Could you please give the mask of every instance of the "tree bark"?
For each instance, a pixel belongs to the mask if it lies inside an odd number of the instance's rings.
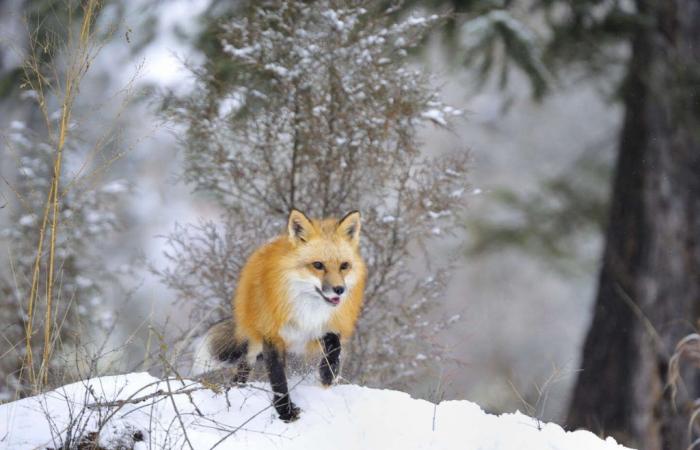
[[[645,450],[686,449],[691,441],[688,431],[691,401],[700,395],[699,377],[690,367],[684,368],[685,385],[673,404],[667,385],[668,361],[677,342],[697,327],[700,307],[700,4],[697,0],[637,0],[637,8],[647,24],[636,31],[632,39],[632,52],[624,90],[625,118],[621,135],[605,246],[593,319],[584,346],[581,367],[569,411],[568,425],[614,436],[625,443]]]

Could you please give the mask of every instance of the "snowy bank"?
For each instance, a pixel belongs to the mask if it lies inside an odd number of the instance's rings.
[[[412,398],[406,393],[347,385],[324,388],[314,385],[299,384],[292,389],[293,399],[302,410],[301,418],[290,425],[279,420],[270,405],[271,395],[265,383],[253,383],[246,387],[231,389],[227,394],[214,392],[195,383],[171,380],[167,384],[144,373],[104,377],[65,386],[49,393],[0,406],[0,449],[57,448],[63,444],[69,428],[74,434],[93,432],[103,423],[98,442],[105,448],[132,448],[140,450],[151,448],[191,448],[208,449],[215,445],[221,449],[328,449],[340,450],[379,449],[441,449],[538,450],[545,449],[570,450],[624,449],[612,439],[602,440],[587,431],[566,432],[557,424],[545,424],[519,413],[498,416],[484,413],[476,404],[466,401],[444,401],[438,404]],[[158,394],[183,389],[187,392],[171,396]],[[118,402],[127,399],[136,403]]]

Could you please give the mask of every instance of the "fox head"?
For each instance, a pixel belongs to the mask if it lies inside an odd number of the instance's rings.
[[[360,277],[364,276],[364,265],[359,254],[360,222],[360,213],[356,211],[350,212],[341,219],[329,218],[313,221],[300,211],[293,209],[289,216],[287,229],[289,240],[294,248],[294,260],[295,268],[292,281],[296,293],[308,296],[314,296],[333,306],[338,305],[348,294]]]

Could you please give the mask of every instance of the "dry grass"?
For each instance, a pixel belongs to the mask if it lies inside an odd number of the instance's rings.
[[[691,438],[692,443],[688,449],[692,449],[700,445],[700,439],[692,440],[693,435],[700,434],[700,399],[695,399],[689,404],[678,405],[676,403],[679,391],[684,387],[683,371],[682,366],[685,363],[691,364],[695,368],[700,368],[700,334],[696,333],[692,333],[679,341],[669,362],[668,377],[668,386],[671,390],[671,399],[675,407],[684,411],[688,411],[690,415],[688,426],[688,434]]]
[[[48,193],[38,240],[30,292],[27,301],[28,319],[25,326],[26,361],[25,366],[28,380],[34,392],[39,392],[42,386],[48,382],[48,369],[52,351],[52,335],[56,332],[52,328],[52,317],[55,279],[56,243],[59,230],[59,204],[60,200],[59,189],[64,149],[69,133],[70,120],[76,94],[81,81],[95,55],[91,50],[93,23],[99,5],[97,0],[88,0],[84,7],[82,22],[77,42],[71,42],[70,32],[68,45],[74,47],[69,53],[70,60],[61,89],[58,74],[53,82],[44,73],[35,50],[40,43],[33,40],[30,44],[32,51],[25,68],[25,78],[29,87],[39,94],[38,101],[45,119],[49,136],[56,134],[48,113],[46,92],[47,88],[62,91],[61,113],[55,145],[55,156],[53,168],[53,176],[50,189]],[[46,276],[45,308],[43,349],[39,374],[36,373],[32,346],[34,315],[39,294],[39,280],[42,275]],[[44,243],[50,215],[50,229],[48,257],[44,255]],[[47,263],[48,268],[45,274],[40,273],[44,256],[48,258]]]
[[[18,45],[11,47],[24,61],[20,96],[28,113],[26,126],[21,120],[3,137],[8,159],[16,164],[16,173],[1,179],[15,198],[2,197],[2,207],[7,209],[10,219],[1,231],[8,244],[8,269],[0,272],[0,290],[4,298],[0,303],[0,316],[7,322],[0,331],[0,338],[11,345],[0,356],[0,373],[8,382],[1,390],[6,394],[14,389],[15,397],[41,392],[50,385],[74,381],[75,377],[68,373],[71,369],[62,366],[78,348],[79,340],[92,331],[93,321],[99,321],[91,301],[109,291],[130,297],[118,275],[109,271],[100,251],[100,242],[107,242],[122,224],[118,208],[124,193],[129,191],[128,183],[114,180],[109,169],[137,146],[143,137],[134,138],[132,143],[119,139],[121,119],[126,113],[136,92],[135,83],[142,66],[137,66],[132,79],[112,96],[92,99],[85,97],[91,83],[83,83],[99,53],[115,34],[119,24],[115,22],[96,25],[103,4],[99,0],[67,1],[48,18],[33,16],[25,20],[28,40],[27,49]],[[84,115],[89,104],[101,109],[104,105],[110,116],[96,126]],[[33,221],[22,223],[21,218],[33,217]],[[105,180],[111,177],[109,190]],[[90,284],[80,286],[79,280]]]

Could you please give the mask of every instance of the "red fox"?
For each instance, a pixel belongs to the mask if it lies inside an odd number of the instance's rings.
[[[245,382],[256,358],[262,354],[274,395],[273,404],[281,419],[287,422],[297,420],[300,410],[290,399],[285,371],[286,352],[310,354],[321,350],[320,379],[326,387],[334,382],[339,370],[341,343],[351,336],[361,309],[366,276],[366,267],[359,251],[360,229],[360,212],[353,211],[339,220],[332,218],[313,220],[294,208],[289,215],[286,235],[281,236],[260,247],[251,255],[242,269],[232,303],[233,319],[220,322],[208,331],[195,359],[194,372],[206,371],[204,364],[212,359],[222,364],[237,364],[236,382]]]

